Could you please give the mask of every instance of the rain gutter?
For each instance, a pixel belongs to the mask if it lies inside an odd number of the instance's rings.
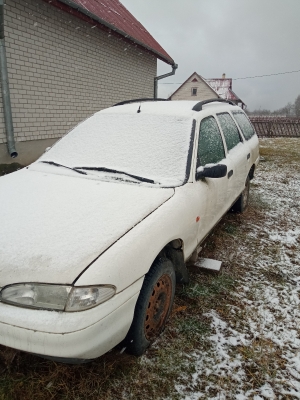
[[[176,69],[178,68],[178,64],[175,64],[175,62],[172,66],[172,72],[162,75],[158,76],[154,78],[154,98],[157,98],[158,86],[158,80],[163,79],[172,75],[175,75]]]
[[[15,148],[13,125],[10,96],[9,87],[7,66],[6,51],[5,45],[4,28],[4,0],[0,0],[0,65],[1,85],[3,104],[4,116],[6,132],[7,139],[7,143],[8,151],[11,157],[14,158],[18,156],[18,154]]]
[[[91,18],[102,25],[119,34],[129,40],[137,44],[146,49],[157,56],[161,60],[171,65],[175,62],[172,59],[167,57],[144,43],[131,36],[127,33],[109,23],[105,20],[101,18],[89,11],[84,7],[71,0],[58,0],[62,3],[70,7]],[[47,0],[45,1],[52,2]]]

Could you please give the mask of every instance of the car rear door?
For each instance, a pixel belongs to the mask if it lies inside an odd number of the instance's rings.
[[[242,110],[233,110],[232,114],[238,126],[244,137],[249,148],[249,152],[247,153],[247,157],[248,171],[254,163],[255,163],[259,156],[259,145],[257,136],[253,127],[251,123],[248,118]]]
[[[232,117],[228,112],[217,113],[217,119],[223,133],[226,144],[227,150],[227,157],[232,163],[233,168],[231,173],[233,178],[228,181],[229,186],[228,190],[233,201],[238,197],[244,188],[248,172],[247,167],[247,155],[249,152],[249,147],[244,142],[235,122]]]

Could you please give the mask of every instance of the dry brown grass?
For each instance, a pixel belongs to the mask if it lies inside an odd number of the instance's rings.
[[[272,139],[260,139],[260,154],[263,158],[262,162],[269,161],[276,162],[277,166],[281,166],[281,163],[300,163],[300,143],[299,138],[274,138]]]

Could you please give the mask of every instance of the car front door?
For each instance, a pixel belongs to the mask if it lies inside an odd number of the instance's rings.
[[[219,164],[223,164],[227,166],[227,173],[225,177],[219,178],[203,178],[196,181],[196,185],[198,185],[199,199],[199,208],[201,206],[201,212],[198,231],[198,243],[201,241],[220,219],[230,206],[230,197],[228,193],[228,182],[231,178],[229,173],[232,169],[232,160],[226,159],[225,152],[224,143],[216,120],[212,115],[203,119],[200,124],[197,154],[197,171],[204,167]],[[205,213],[203,216],[203,203],[205,200]]]

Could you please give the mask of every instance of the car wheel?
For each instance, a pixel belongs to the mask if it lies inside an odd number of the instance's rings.
[[[249,200],[250,180],[248,175],[245,185],[245,188],[236,202],[233,206],[233,211],[237,212],[242,213],[247,209],[249,201]]]
[[[125,344],[128,352],[137,356],[141,355],[153,341],[157,338],[164,328],[170,313],[174,299],[176,279],[173,264],[168,259],[164,258],[155,262],[149,271],[145,276],[144,282],[136,304],[133,321],[130,329],[125,340]]]

